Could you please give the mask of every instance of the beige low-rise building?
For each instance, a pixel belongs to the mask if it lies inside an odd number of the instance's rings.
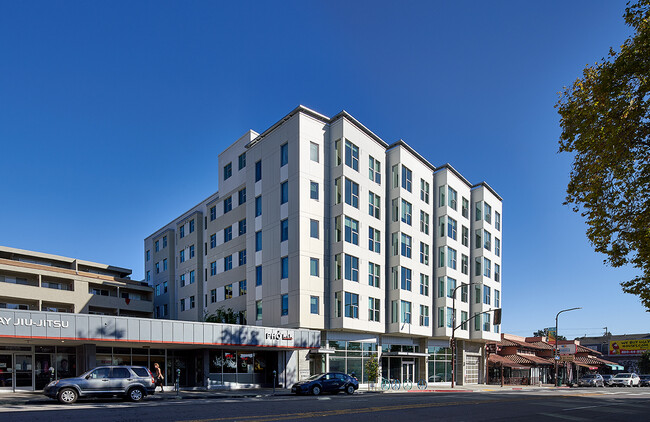
[[[153,317],[153,289],[144,282],[129,279],[132,271],[128,269],[66,257],[0,246],[0,308],[55,312],[141,317]]]

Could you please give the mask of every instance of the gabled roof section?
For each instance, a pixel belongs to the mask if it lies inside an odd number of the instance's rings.
[[[353,124],[359,129],[374,140],[380,144],[385,148],[390,148],[389,145],[373,132],[348,113],[347,111],[343,110],[329,120],[330,125],[341,118],[344,118],[349,121]]]
[[[412,154],[417,158],[424,164],[432,170],[433,173],[436,169],[437,168],[433,165],[423,157],[411,147],[404,141],[401,139],[396,142],[392,144],[389,146],[387,151],[395,147],[400,146],[404,148]]]
[[[472,190],[473,189],[481,187],[484,187],[492,193],[498,200],[503,201],[502,197],[490,186],[484,181],[472,186]]]
[[[328,124],[332,121],[328,117],[306,107],[302,105],[300,105],[263,132],[244,147],[250,148],[261,141],[265,137],[274,130],[297,114],[302,113],[309,116]]]
[[[469,187],[472,188],[472,184],[463,176],[452,166],[448,163],[446,163],[438,167],[436,167],[434,173],[440,171],[444,169],[446,169],[450,171],[455,175]]]

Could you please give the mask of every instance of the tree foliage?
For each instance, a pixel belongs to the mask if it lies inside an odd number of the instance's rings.
[[[235,313],[232,308],[228,308],[227,310],[221,307],[216,310],[216,312],[208,315],[207,312],[204,316],[204,321],[207,322],[218,323],[235,324],[239,324],[239,315],[236,311]]]
[[[639,363],[639,369],[640,373],[645,374],[650,374],[650,350],[646,350],[641,357]]]
[[[378,360],[374,357],[370,358],[372,359],[367,360],[365,364],[365,368],[368,379],[368,381],[372,382],[376,382],[378,381],[379,373],[379,365]]]
[[[548,337],[548,330],[546,329],[540,329],[542,330],[538,330],[533,333],[533,337],[540,337],[545,336],[543,337]],[[558,340],[562,341],[567,340],[565,336],[560,335],[559,337],[558,335]]]
[[[650,311],[650,52],[650,0],[639,0],[637,4],[627,6],[624,16],[625,21],[634,31],[617,52],[610,48],[608,57],[593,65],[586,66],[581,77],[576,80],[571,87],[565,87],[556,106],[561,117],[561,130],[559,152],[575,154],[567,190],[566,203],[585,218],[588,226],[587,236],[596,251],[606,255],[605,262],[615,268],[630,264],[639,271],[639,275],[621,283],[624,292],[639,296],[646,310]]]

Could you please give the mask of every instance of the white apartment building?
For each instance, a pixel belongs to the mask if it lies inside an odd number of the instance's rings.
[[[344,111],[331,118],[300,106],[260,134],[250,130],[218,156],[220,190],[145,239],[145,274],[155,291],[155,317],[196,321],[218,310],[231,309],[241,323],[274,327],[312,329],[321,331],[321,349],[296,353],[291,359],[308,362],[311,373],[329,370],[355,373],[362,383],[367,381],[364,362],[374,357],[380,360],[384,378],[444,382],[451,380],[450,338],[455,320],[457,344],[457,380],[460,384],[485,382],[485,342],[500,340],[499,325],[493,325],[491,310],[501,307],[502,198],[486,183],[471,184],[449,164],[436,167],[401,140],[390,145]]]

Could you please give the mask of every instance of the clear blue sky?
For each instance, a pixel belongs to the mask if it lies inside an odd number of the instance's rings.
[[[615,334],[649,332],[650,316],[634,296],[622,294],[618,283],[634,275],[631,269],[609,269],[587,243],[583,219],[562,205],[571,157],[557,155],[558,117],[554,108],[560,90],[580,75],[584,66],[605,56],[610,46],[618,47],[630,33],[621,18],[626,1],[586,1],[398,2],[358,1],[124,2],[1,2],[0,7],[0,152],[3,173],[0,185],[0,244],[133,268],[133,278],[143,278],[143,239],[217,189],[217,154],[249,129],[263,131],[300,103],[329,116],[345,109],[389,143],[402,138],[436,165],[449,162],[473,183],[487,181],[504,198],[503,280],[504,332],[522,335],[553,325],[556,311],[579,305],[585,309],[561,315],[559,332],[569,337],[601,334],[606,326]]]

